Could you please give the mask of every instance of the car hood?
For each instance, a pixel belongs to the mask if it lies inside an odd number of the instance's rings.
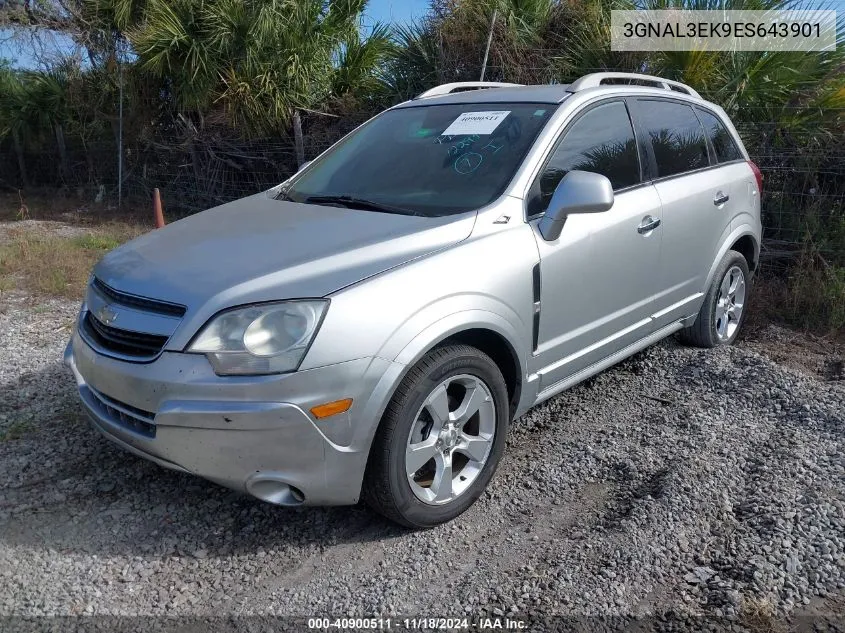
[[[188,217],[146,234],[110,252],[93,270],[97,278],[113,288],[128,293],[185,305],[191,313],[203,305],[213,311],[245,303],[292,298],[320,297],[400,264],[454,244],[466,238],[472,230],[476,213],[468,213],[457,216],[428,218],[343,208],[278,201],[265,192]]]

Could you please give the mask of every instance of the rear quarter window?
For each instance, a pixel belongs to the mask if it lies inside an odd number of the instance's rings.
[[[710,112],[702,109],[697,108],[698,114],[713,147],[715,151],[716,157],[718,163],[723,163],[742,159],[743,157],[734,139],[726,127],[719,118]]]

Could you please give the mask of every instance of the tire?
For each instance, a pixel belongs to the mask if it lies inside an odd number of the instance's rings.
[[[510,418],[507,387],[500,370],[491,358],[476,348],[460,344],[448,344],[433,349],[410,370],[398,387],[387,407],[373,442],[362,488],[362,497],[377,512],[397,523],[412,528],[427,528],[452,520],[468,509],[484,491],[495,472],[504,450]],[[453,479],[448,477],[446,464],[451,464]],[[406,472],[418,464],[422,465],[412,474]]]
[[[720,345],[731,345],[736,339],[746,318],[751,284],[751,277],[746,259],[740,252],[731,250],[727,252],[716,271],[696,319],[690,327],[681,330],[680,336],[683,343],[699,347],[710,348]],[[728,292],[728,302],[724,304],[725,288],[730,288],[732,281],[737,279],[737,271],[741,274],[742,290],[741,302],[737,300],[740,294],[738,289],[732,294]],[[725,313],[723,305],[729,308]],[[726,280],[730,274],[731,278]]]

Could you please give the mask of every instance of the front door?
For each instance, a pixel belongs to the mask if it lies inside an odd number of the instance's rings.
[[[532,191],[539,193],[538,202],[532,198],[528,209],[536,209],[547,203],[557,184],[566,172],[576,169],[601,173],[610,179],[615,191],[614,206],[604,213],[569,215],[559,238],[552,242],[545,241],[537,228],[539,218],[531,220],[539,250],[541,279],[539,330],[532,370],[539,374],[541,391],[643,337],[651,331],[651,316],[655,311],[655,301],[661,290],[659,267],[661,240],[661,204],[655,188],[643,178],[637,144],[624,100],[603,101],[587,110],[566,128]]]

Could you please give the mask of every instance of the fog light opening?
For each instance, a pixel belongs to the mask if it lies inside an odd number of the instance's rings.
[[[253,496],[267,502],[278,505],[292,506],[301,505],[305,500],[305,495],[300,489],[272,476],[264,476],[254,477],[246,483],[247,492]]]

